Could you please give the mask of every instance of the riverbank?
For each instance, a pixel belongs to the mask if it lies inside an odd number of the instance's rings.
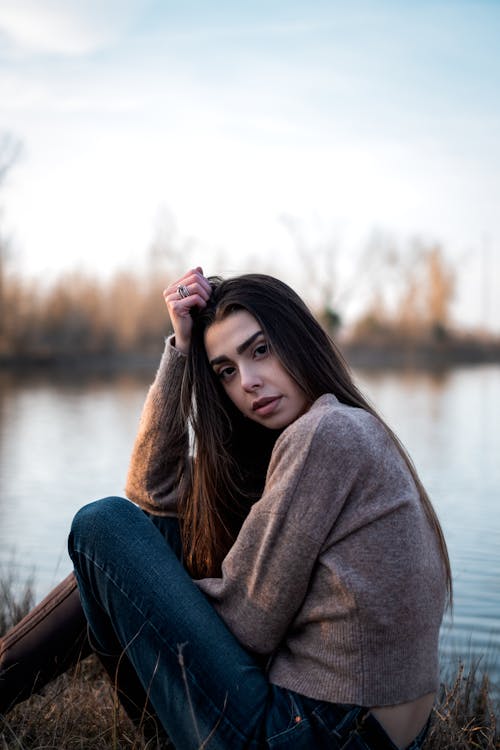
[[[368,370],[395,369],[443,370],[459,366],[473,366],[483,364],[500,364],[500,339],[466,334],[441,336],[406,336],[400,332],[392,332],[359,337],[345,336],[336,337],[337,344],[351,367]],[[0,371],[22,374],[29,372],[40,374],[46,372],[101,373],[106,374],[155,372],[163,349],[160,343],[156,349],[100,352],[72,351],[37,351],[0,355]]]
[[[496,338],[462,334],[410,336],[395,331],[391,333],[375,333],[369,336],[340,338],[339,345],[351,367],[363,369],[402,369],[443,370],[459,366],[474,366],[482,364],[500,364],[500,340]]]

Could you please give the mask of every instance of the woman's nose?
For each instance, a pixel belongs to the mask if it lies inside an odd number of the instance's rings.
[[[247,367],[240,370],[241,384],[242,388],[246,391],[250,392],[262,385],[262,379],[259,374],[257,368],[251,367]]]

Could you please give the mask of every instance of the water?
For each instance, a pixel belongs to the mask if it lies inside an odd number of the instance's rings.
[[[448,545],[454,581],[454,607],[452,615],[447,614],[442,628],[441,649],[445,661],[456,664],[459,659],[476,660],[489,669],[494,681],[500,683],[500,366],[457,369],[441,375],[388,373],[377,376],[360,375],[360,381],[373,402],[397,433],[409,451],[438,513]]]
[[[34,574],[36,594],[39,598],[72,569],[66,550],[66,541],[72,517],[78,508],[91,500],[108,495],[123,495],[128,459],[147,386],[145,382],[131,378],[71,380],[67,377],[36,379],[18,378],[4,373],[0,380],[0,568],[13,567],[17,572],[16,578],[23,581]]]
[[[38,599],[72,569],[66,551],[67,532],[75,511],[87,501],[111,494],[123,494],[127,465],[149,377],[81,378],[58,377],[28,378],[0,372],[0,570],[14,569],[20,582],[33,575]],[[447,616],[442,629],[442,654],[445,662],[479,657],[492,664],[494,680],[500,678],[500,440],[500,366],[455,369],[441,375],[422,373],[356,373],[362,388],[406,445],[434,502],[448,542],[454,578],[455,604],[453,617]]]

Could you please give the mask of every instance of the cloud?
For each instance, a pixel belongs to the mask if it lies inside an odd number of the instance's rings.
[[[108,43],[116,35],[116,26],[93,12],[89,4],[77,7],[72,3],[47,2],[41,3],[36,0],[3,0],[0,6],[0,39],[6,41],[7,53],[14,55],[45,54],[65,56],[76,56],[91,53]]]

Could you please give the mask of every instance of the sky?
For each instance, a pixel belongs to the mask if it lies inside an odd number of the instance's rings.
[[[361,307],[371,291],[361,280],[360,261],[373,236],[385,236],[404,250],[416,238],[429,245],[439,244],[457,277],[454,317],[458,324],[500,331],[500,0],[387,1],[285,0],[210,0],[0,0],[0,139],[21,145],[19,155],[0,187],[1,229],[10,239],[10,265],[44,283],[63,271],[76,268],[104,275],[124,266],[140,269],[147,263],[154,239],[167,235],[188,266],[201,264],[207,273],[272,272],[293,284],[306,296],[324,273],[313,259],[329,248],[335,295],[349,287],[346,306]],[[308,259],[298,250],[299,237]]]

